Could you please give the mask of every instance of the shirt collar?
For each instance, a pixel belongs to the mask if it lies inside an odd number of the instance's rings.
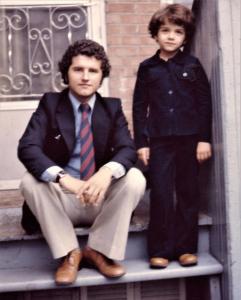
[[[184,51],[183,53],[180,49],[175,55],[175,56],[169,59],[168,61],[173,61],[178,64],[183,64],[184,62],[185,56]],[[159,55],[160,53],[160,49],[159,49],[154,56],[155,60],[159,62],[165,62],[165,61],[161,59]]]
[[[79,100],[70,92],[72,91],[69,91],[69,97],[73,107],[74,111],[77,112],[79,111],[79,107],[81,104]],[[92,112],[95,104],[96,98],[96,94],[92,95],[88,102],[89,105],[91,109],[91,113]]]

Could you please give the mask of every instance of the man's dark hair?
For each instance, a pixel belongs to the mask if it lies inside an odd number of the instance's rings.
[[[108,57],[107,56],[103,47],[103,46],[92,40],[87,39],[83,39],[79,41],[77,41],[68,47],[61,60],[58,64],[63,80],[65,84],[68,84],[68,70],[70,66],[72,63],[72,58],[79,55],[84,55],[90,57],[94,57],[98,60],[101,61],[101,69],[103,73],[102,80],[106,77],[108,77],[110,72],[110,68],[111,68]]]
[[[172,5],[168,5],[162,9],[160,9],[154,13],[149,23],[148,29],[151,36],[154,38],[156,37],[161,26],[165,24],[166,20],[173,24],[183,27],[185,31],[186,37],[186,41],[189,42],[195,30],[194,17],[190,9],[180,4],[170,4]]]

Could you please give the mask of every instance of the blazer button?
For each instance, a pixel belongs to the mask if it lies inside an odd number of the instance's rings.
[[[173,93],[172,89],[171,91],[170,89],[168,92],[169,95],[172,95]]]

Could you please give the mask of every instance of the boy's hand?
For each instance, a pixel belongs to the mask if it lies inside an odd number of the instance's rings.
[[[204,162],[206,160],[211,157],[212,153],[211,144],[206,142],[199,142],[197,146],[196,155],[197,155],[197,159],[199,162],[200,163]]]
[[[149,161],[150,155],[150,148],[148,147],[144,147],[137,150],[137,152],[138,158],[143,162],[145,166],[147,166]]]

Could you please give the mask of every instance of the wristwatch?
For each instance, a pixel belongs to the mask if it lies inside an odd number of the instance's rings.
[[[63,170],[61,170],[57,175],[55,181],[57,183],[59,183],[59,180],[67,175],[67,173]]]

